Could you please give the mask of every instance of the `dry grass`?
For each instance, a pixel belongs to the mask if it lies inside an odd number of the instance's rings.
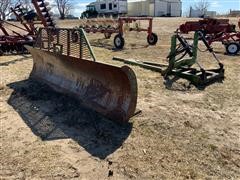
[[[192,86],[188,88],[188,82],[181,80],[174,83],[172,87],[166,88],[160,74],[134,66],[132,67],[137,75],[139,92],[138,97],[138,107],[144,112],[131,120],[132,126],[131,131],[123,143],[103,160],[93,153],[94,149],[101,150],[101,145],[108,148],[112,148],[114,142],[118,140],[115,134],[128,133],[127,128],[109,124],[99,120],[101,133],[97,133],[87,122],[82,122],[74,127],[68,127],[62,123],[59,127],[67,137],[54,140],[47,140],[41,139],[33,133],[33,129],[26,123],[21,112],[22,108],[26,109],[26,115],[32,119],[39,118],[39,112],[48,112],[47,119],[53,118],[55,123],[61,119],[65,120],[82,118],[84,112],[79,113],[73,110],[74,103],[62,101],[66,109],[58,114],[51,114],[56,106],[55,99],[58,103],[59,96],[46,93],[40,94],[48,96],[43,100],[39,99],[31,99],[27,94],[37,92],[40,87],[30,84],[31,90],[26,90],[23,86],[19,94],[11,89],[8,84],[27,79],[32,67],[31,59],[20,56],[6,56],[0,57],[0,99],[1,141],[0,161],[2,166],[0,174],[3,178],[54,179],[72,178],[78,179],[82,178],[91,179],[106,179],[113,173],[112,179],[201,179],[205,178],[218,179],[240,179],[240,77],[239,73],[240,63],[239,56],[224,56],[224,49],[221,44],[215,43],[214,47],[220,60],[224,63],[226,71],[224,83],[216,83],[203,90],[199,90]],[[148,60],[159,62],[164,62],[170,47],[170,37],[178,25],[190,19],[180,18],[156,18],[154,22],[154,30],[160,37],[159,43],[153,47],[147,47],[145,33],[127,33],[126,38],[126,48],[121,51],[112,51],[112,39],[106,41],[101,34],[88,34],[90,41],[93,45],[98,60],[120,66],[124,64],[110,60],[115,56]],[[207,53],[200,53],[199,58],[201,62],[208,66],[213,66],[214,62]],[[59,22],[59,27],[71,27],[79,25],[79,21],[63,21]],[[230,18],[233,23],[237,24],[237,18]],[[48,123],[46,129],[52,126]]]

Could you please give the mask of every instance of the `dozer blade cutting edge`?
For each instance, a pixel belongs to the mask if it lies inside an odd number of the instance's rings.
[[[35,48],[26,46],[33,58],[34,65],[30,77],[39,81],[47,84],[58,92],[67,94],[79,100],[81,104],[100,113],[109,119],[119,122],[126,122],[134,115],[137,102],[137,82],[135,74],[129,66],[118,67],[88,60],[82,58],[70,56],[65,54],[63,49],[62,53],[57,53],[53,50],[46,50],[43,46],[39,47],[37,43]],[[65,47],[70,47],[69,45]]]

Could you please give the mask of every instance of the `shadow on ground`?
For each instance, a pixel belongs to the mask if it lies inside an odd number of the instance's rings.
[[[132,129],[132,124],[124,124],[126,125],[117,124],[106,119],[99,114],[91,110],[82,107],[79,102],[67,96],[55,92],[47,86],[41,83],[30,80],[22,81],[8,84],[9,87],[14,90],[9,99],[8,102],[20,115],[25,122],[31,129],[34,134],[38,136],[44,141],[70,138],[74,140],[88,152],[92,155],[103,159],[105,158],[119,148],[129,135]]]
[[[20,62],[31,59],[33,57],[30,56],[22,55],[23,57],[22,58],[18,58],[13,60],[1,63],[0,62],[0,66],[7,66],[11,64],[16,64],[14,63]],[[5,56],[7,56],[6,54]]]
[[[113,50],[114,45],[113,44],[109,39],[101,38],[103,39],[94,39],[90,40],[90,42],[91,46],[103,48],[110,50]]]
[[[224,79],[224,77],[218,79],[214,79],[211,81],[207,83],[200,85],[202,84],[197,85],[192,84],[190,81],[182,79],[181,78],[176,76],[172,76],[171,78],[169,77],[165,77],[164,80],[164,84],[167,90],[168,89],[174,91],[179,91],[186,92],[191,91],[191,90],[193,87],[199,90],[204,91],[206,88],[207,87],[215,83],[223,83]]]
[[[112,39],[109,39],[103,38],[101,39],[94,39],[90,40],[91,47],[92,46],[102,48],[103,48],[114,51],[114,52],[121,51],[124,49],[119,49],[114,46],[114,43]],[[148,44],[137,44],[129,43],[129,44],[127,49],[134,50],[146,48],[150,47],[149,46]],[[124,40],[127,41],[127,40],[128,39]],[[126,47],[127,46],[123,47],[126,48]]]

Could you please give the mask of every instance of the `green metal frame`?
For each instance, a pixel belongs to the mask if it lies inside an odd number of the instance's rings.
[[[167,69],[163,71],[163,75],[167,74],[171,74],[171,71],[174,69],[180,68],[182,66],[187,66],[189,67],[196,63],[197,59],[198,43],[199,36],[197,32],[194,34],[193,51],[192,49],[193,54],[191,58],[187,58],[181,59],[177,61],[176,60],[176,56],[171,56],[171,58],[169,60],[169,65]],[[177,44],[177,36],[176,34],[172,36],[171,41],[171,49],[170,54],[174,54],[176,52]]]
[[[141,61],[131,60],[127,60],[117,57],[113,57],[113,60],[121,61],[125,63],[133,65],[137,65],[146,69],[149,69],[153,71],[159,72],[166,78],[171,75],[189,80],[190,82],[196,86],[203,86],[211,83],[215,81],[224,79],[224,70],[223,66],[216,57],[213,51],[213,50],[207,43],[204,39],[202,39],[204,43],[207,47],[208,51],[213,54],[213,56],[217,59],[219,66],[219,68],[206,70],[201,67],[198,69],[190,67],[197,63],[198,49],[198,45],[199,41],[202,37],[199,36],[199,32],[195,32],[194,36],[193,45],[192,47],[191,45],[191,52],[188,58],[182,58],[178,59],[176,58],[177,46],[179,40],[183,40],[184,39],[177,34],[173,35],[171,39],[171,50],[169,56],[169,63],[168,65],[158,64],[153,62]],[[181,51],[186,53],[186,50]]]
[[[166,77],[169,75],[173,75],[189,80],[193,84],[197,86],[205,85],[212,82],[217,80],[218,79],[223,79],[224,77],[224,71],[223,66],[220,62],[219,64],[219,68],[206,70],[202,69],[198,70],[190,67],[196,63],[197,63],[198,47],[199,39],[202,37],[199,37],[199,32],[195,32],[194,37],[192,51],[192,55],[191,57],[178,60],[176,60],[176,56],[171,56],[169,59],[169,65],[166,70],[163,70],[162,73],[163,76]],[[171,50],[170,54],[174,54],[176,52],[177,44],[177,34],[172,36],[171,43]],[[214,52],[209,51],[213,54]]]
[[[85,44],[86,44],[89,51],[93,59],[93,61],[96,61],[96,57],[92,48],[90,44],[86,34],[84,30],[85,29],[79,28],[78,31],[79,29],[80,39],[80,47],[81,51],[84,45],[83,42],[85,42]],[[82,56],[79,57],[82,58]],[[81,52],[83,52],[82,50]]]

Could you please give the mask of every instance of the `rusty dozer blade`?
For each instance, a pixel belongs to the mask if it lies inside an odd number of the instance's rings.
[[[27,47],[27,48],[33,57],[34,65],[30,77],[36,79],[49,85],[56,91],[67,94],[80,100],[81,104],[98,112],[105,116],[109,119],[120,122],[127,122],[134,115],[137,101],[137,83],[135,74],[128,66],[118,67],[88,60],[68,55],[67,52],[73,52],[69,50],[64,51],[65,45],[60,43],[60,41],[55,44],[61,45],[61,52],[56,53],[54,49],[55,45],[54,46],[55,41],[51,41],[51,44],[45,48],[42,41],[40,48],[37,43],[35,48]],[[53,39],[59,39],[58,35],[64,37],[61,33],[57,33]],[[80,36],[82,32],[77,31],[78,35]],[[80,43],[80,47],[83,40],[83,38]],[[67,45],[66,47],[71,47],[71,45]],[[89,42],[85,39],[87,43],[85,45]],[[92,52],[87,51],[91,54]]]

